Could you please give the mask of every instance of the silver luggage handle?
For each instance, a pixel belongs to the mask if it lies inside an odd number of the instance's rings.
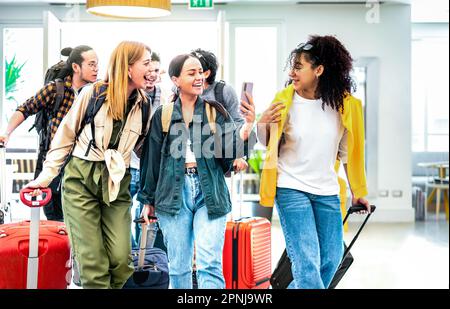
[[[243,195],[243,173],[241,172],[239,172],[240,176],[239,182],[240,180],[239,187],[239,217],[242,218]],[[231,173],[231,193],[230,191],[232,206],[235,199],[235,182],[236,172],[234,171],[232,172]],[[233,210],[231,213],[231,220],[233,220]]]
[[[7,175],[6,168],[6,149],[3,143],[0,142],[0,224],[4,224],[4,216],[6,215],[7,209],[7,197],[6,184],[7,180],[6,173]]]
[[[33,200],[33,198],[29,199],[25,198],[35,189],[25,188],[20,191],[20,199],[24,205],[30,207],[31,211],[30,231],[29,242],[29,250],[27,270],[27,289],[37,289],[38,285],[38,273],[39,259],[38,255],[39,243],[39,236],[40,214],[40,208],[46,205],[50,202],[52,195],[52,190],[48,188],[40,189],[45,196],[43,200]]]

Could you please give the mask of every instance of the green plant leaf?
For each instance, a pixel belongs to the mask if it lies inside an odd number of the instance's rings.
[[[7,98],[11,97],[12,93],[13,93],[18,90],[19,83],[21,83],[24,81],[18,81],[21,77],[21,73],[24,66],[26,62],[19,64],[17,62],[15,54],[9,63],[7,59],[5,59],[5,90]]]
[[[249,165],[256,174],[260,175],[261,173],[262,166],[263,160],[263,151],[261,150],[254,150],[250,155],[248,162]]]

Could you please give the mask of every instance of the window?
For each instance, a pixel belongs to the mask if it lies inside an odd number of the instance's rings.
[[[449,62],[448,58],[449,52],[449,43],[448,38],[432,38],[432,37],[413,40],[412,45],[412,150],[415,152],[449,152],[449,108],[448,104],[449,100]]]
[[[363,108],[364,124],[365,131],[367,131],[366,120],[367,116],[366,109],[366,86],[367,68],[364,66],[355,66],[351,74],[352,77],[355,83],[356,89],[356,90],[353,94],[353,96],[360,100],[361,100]]]
[[[4,66],[0,66],[5,70],[4,96],[2,103],[2,120],[4,130],[11,116],[19,105],[26,101],[29,97],[34,96],[39,89],[43,86],[43,41],[42,43],[43,32],[43,28],[3,28],[3,57],[2,62]],[[9,142],[9,148],[37,148],[37,135],[35,130],[28,132],[34,122],[34,117],[29,117],[24,123],[15,130],[13,137]]]
[[[143,42],[160,55],[161,59],[161,69],[167,71],[171,60],[177,55],[189,52],[194,49],[200,48],[211,51],[217,55],[217,26],[216,22],[133,22],[129,23],[117,22],[68,22],[62,24],[62,47],[74,47],[78,45],[89,45],[95,50],[99,59],[99,71],[98,78],[103,79],[105,75],[111,53],[116,46],[123,40],[131,40]],[[162,75],[162,86],[167,89],[171,89],[173,84],[167,74]]]
[[[254,82],[253,95],[257,114],[262,113],[269,105],[273,99],[278,89],[278,62],[277,64],[278,55],[277,32],[278,30],[276,26],[265,27],[259,26],[236,26],[235,31],[235,46],[234,87],[239,97],[241,93],[242,82]]]

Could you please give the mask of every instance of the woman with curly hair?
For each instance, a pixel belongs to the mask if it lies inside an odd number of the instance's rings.
[[[287,252],[292,263],[293,281],[288,288],[305,288],[316,289],[328,287],[343,257],[343,230],[339,194],[340,190],[337,173],[334,167],[337,160],[343,162],[351,188],[353,204],[363,204],[370,211],[369,202],[363,197],[367,195],[367,188],[364,167],[364,132],[361,102],[350,94],[354,85],[350,75],[352,68],[352,59],[348,51],[334,36],[311,36],[307,43],[300,44],[291,53],[288,62],[290,66],[290,83],[286,88],[278,93],[271,105],[263,114],[258,124],[258,136],[260,141],[268,147],[261,181],[260,196],[261,205],[271,207],[276,203],[286,243]]]

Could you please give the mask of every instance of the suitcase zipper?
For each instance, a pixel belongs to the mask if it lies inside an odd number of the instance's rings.
[[[239,227],[240,223],[238,223],[233,226],[232,235],[233,235],[232,250],[232,265],[233,269],[232,274],[232,288],[237,290],[238,286],[239,262],[238,248],[239,249],[238,243],[238,239]]]

